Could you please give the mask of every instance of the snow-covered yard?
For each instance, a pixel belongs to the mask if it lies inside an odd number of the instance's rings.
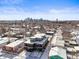
[[[0,51],[0,59],[48,59],[48,53],[50,49],[50,47],[49,49],[50,45],[48,45],[44,52],[40,52],[36,51],[32,52],[28,52],[25,50],[21,52],[21,53],[16,55],[8,53],[2,52],[1,48]]]

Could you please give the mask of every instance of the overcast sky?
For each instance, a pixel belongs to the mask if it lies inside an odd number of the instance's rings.
[[[46,19],[55,20],[57,18],[60,20],[79,20],[79,0],[0,0],[0,20],[19,20],[24,19],[28,17],[37,18],[42,18]]]

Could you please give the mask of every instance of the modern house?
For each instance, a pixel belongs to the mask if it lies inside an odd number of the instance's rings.
[[[25,50],[26,49],[30,51],[37,50],[41,50],[45,49],[45,47],[48,42],[48,36],[47,38],[45,34],[37,34],[35,35],[34,36],[29,38],[25,43],[24,41],[25,46]]]

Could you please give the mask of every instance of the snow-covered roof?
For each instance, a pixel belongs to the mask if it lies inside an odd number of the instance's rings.
[[[11,40],[15,40],[19,38],[11,37],[10,38]],[[9,39],[9,37],[3,37],[3,39]]]
[[[57,55],[63,58],[63,59],[67,59],[66,50],[60,47],[55,47],[51,48],[51,49],[49,53],[49,57],[52,56]]]
[[[45,42],[49,39],[44,35],[46,34],[42,33],[40,33],[35,35],[31,37],[29,37],[31,38],[24,43],[32,44],[36,43],[37,44],[44,44],[44,42]],[[44,37],[45,36],[45,39]]]
[[[11,47],[15,47],[24,42],[23,40],[18,40],[16,41],[11,43],[5,46]]]
[[[36,37],[42,37],[46,35],[44,33],[40,33],[33,36]]]
[[[3,37],[0,41],[0,44],[7,43],[8,41],[8,39],[3,39]]]
[[[3,33],[6,35],[10,34],[11,35],[15,35],[16,33],[11,31],[9,32]]]
[[[40,26],[36,26],[33,28],[40,28]]]
[[[25,30],[25,28],[11,28],[12,30],[17,31],[21,30]]]
[[[74,46],[75,50],[78,51],[79,51],[79,46]]]
[[[72,37],[71,40],[76,40],[77,38],[76,37]]]
[[[75,49],[71,47],[67,47],[67,51],[72,52],[76,52],[76,50]]]
[[[45,38],[41,41],[33,41],[33,42],[30,40],[25,41],[25,43],[32,44],[36,43],[37,44],[44,44],[45,41],[49,39],[47,38]]]
[[[79,31],[77,30],[75,30],[71,32],[71,35],[78,35],[79,33]]]
[[[75,41],[69,41],[70,44],[77,44],[77,42]]]
[[[5,37],[2,39],[9,40],[11,42],[13,42],[19,38],[9,37],[11,38],[7,37]]]
[[[65,40],[60,39],[56,36],[55,35],[51,42],[51,45],[64,47],[65,42],[63,41]]]
[[[53,31],[48,31],[45,33],[49,33],[53,34],[55,32]]]

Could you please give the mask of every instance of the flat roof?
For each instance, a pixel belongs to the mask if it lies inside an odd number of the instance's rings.
[[[0,38],[0,41],[4,39],[2,38]]]
[[[11,40],[15,39],[15,40],[19,38],[11,37],[3,37],[3,39],[11,39]]]
[[[51,48],[51,49],[49,53],[49,57],[52,56],[57,55],[63,58],[63,59],[67,59],[66,50],[60,47],[55,47]]]
[[[79,34],[79,31],[77,30],[75,30],[71,32],[71,35],[75,35]]]
[[[2,39],[1,41],[0,39],[0,44],[2,44],[8,42],[8,40],[6,39]]]
[[[67,51],[71,52],[75,52],[77,51],[73,48],[69,47],[67,47]]]
[[[52,33],[53,35],[54,31],[47,31],[47,33]]]
[[[77,44],[77,42],[75,41],[69,41],[70,44]]]
[[[79,46],[74,46],[75,50],[78,51],[79,51]]]
[[[15,35],[16,33],[11,31],[9,32],[3,33],[5,34],[8,35],[6,34]]]
[[[51,42],[52,45],[60,46],[64,47],[65,41],[57,38],[57,36],[54,36],[54,37]]]
[[[41,37],[46,35],[44,33],[40,33],[33,36],[36,37]]]
[[[11,43],[5,46],[11,47],[14,47],[24,42],[23,40],[18,40],[16,41]]]
[[[29,40],[25,41],[25,43],[31,44],[35,43],[39,44],[43,44],[47,39],[48,41],[48,38],[45,38],[41,41],[36,41],[32,42]]]

